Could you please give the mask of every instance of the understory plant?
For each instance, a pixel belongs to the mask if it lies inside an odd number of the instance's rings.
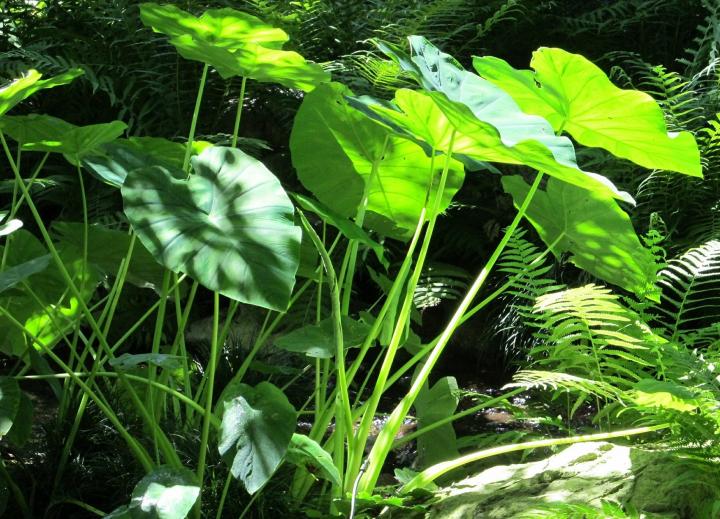
[[[46,80],[32,70],[0,90],[0,139],[15,185],[0,231],[4,239],[0,269],[0,349],[16,363],[10,375],[1,378],[0,433],[11,443],[27,437],[33,411],[20,386],[28,379],[46,380],[58,401],[59,416],[71,424],[57,468],[53,493],[59,488],[89,405],[96,406],[119,433],[144,475],[125,504],[107,517],[200,517],[206,515],[209,472],[226,477],[212,510],[221,518],[230,488],[239,484],[255,500],[282,466],[292,466],[288,496],[298,507],[312,496],[323,513],[356,515],[358,502],[380,502],[378,483],[393,448],[413,438],[420,450],[419,472],[400,473],[402,495],[426,487],[456,468],[496,454],[583,441],[625,437],[665,429],[679,420],[670,412],[641,425],[594,434],[538,440],[460,453],[452,423],[539,384],[526,373],[508,393],[458,413],[457,384],[451,376],[435,380],[433,373],[451,338],[465,322],[507,290],[518,292],[548,255],[570,255],[575,266],[648,304],[660,303],[657,260],[637,235],[625,209],[634,199],[608,178],[582,169],[576,158],[574,142],[646,168],[702,177],[700,155],[692,132],[668,133],[661,108],[647,93],[617,88],[599,68],[582,56],[551,47],[535,51],[530,70],[516,70],[498,57],[476,57],[472,73],[421,36],[409,37],[409,50],[377,40],[376,46],[417,84],[396,90],[391,101],[356,95],[319,66],[284,48],[288,34],[251,15],[231,9],[212,9],[196,16],[169,5],[142,4],[141,22],[167,37],[182,58],[203,63],[195,106],[185,144],[152,137],[123,138],[123,121],[80,127],[44,114],[6,115],[13,107],[38,91],[69,83],[82,73],[76,69]],[[557,377],[593,379],[576,385],[599,401],[632,402],[641,407],[683,412],[709,403],[698,396],[677,397],[678,389],[653,362],[666,360],[672,342],[657,336],[606,289],[593,285],[564,291],[545,291],[530,310],[546,319],[538,356],[560,371]],[[424,344],[412,329],[417,297],[437,223],[468,175],[497,175],[518,210],[501,239],[458,298],[457,307],[438,336]],[[246,91],[256,82],[272,83],[303,95],[288,144],[303,192],[290,193],[264,164],[238,147]],[[195,140],[208,74],[242,78],[230,147]],[[33,185],[41,180],[47,158],[62,153],[76,176],[82,210],[81,222],[50,220],[39,210]],[[248,376],[260,352],[271,344],[296,356],[313,383],[304,405],[294,405],[285,390],[267,379],[256,383]],[[221,388],[218,373],[234,319],[244,304],[267,311],[261,330]],[[88,175],[116,189],[124,205],[121,229],[94,224],[88,215],[86,184]],[[198,298],[206,297],[212,309],[208,356],[199,364],[188,349],[185,332]],[[156,301],[116,339],[113,322],[128,285],[154,288]],[[524,264],[500,259],[525,218],[548,247]],[[383,296],[366,308],[356,304],[358,275],[366,271],[376,279]],[[294,306],[309,299],[310,323],[276,334]],[[125,343],[146,323],[153,332],[142,353],[128,353]],[[33,515],[27,497],[2,468],[5,484],[25,516]],[[492,294],[482,291],[497,262],[511,277]],[[190,455],[179,449],[175,434],[198,434],[197,452]],[[109,396],[118,390],[137,425],[129,427]],[[412,381],[387,410],[384,402],[408,374]],[[404,439],[398,435],[411,413],[418,419],[418,429]],[[307,434],[297,433],[300,414],[313,422]],[[208,462],[219,457],[228,465],[224,473]],[[681,400],[670,406],[657,395],[667,393]],[[171,436],[165,424],[175,421],[183,426]],[[28,153],[42,158],[26,168]],[[405,251],[391,262],[390,250]],[[32,220],[17,218],[26,209]]]

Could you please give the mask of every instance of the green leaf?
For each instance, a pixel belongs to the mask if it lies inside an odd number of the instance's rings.
[[[21,392],[20,400],[17,413],[14,420],[12,427],[8,433],[7,438],[11,443],[17,447],[23,447],[29,439],[31,434],[34,409],[32,401],[24,392]]]
[[[127,232],[106,228],[100,225],[89,225],[87,229],[88,243],[88,262],[96,267],[98,271],[107,276],[116,276],[119,270],[121,262],[125,257],[129,248],[131,237]],[[132,258],[128,267],[126,281],[140,287],[160,289],[164,273],[164,269],[148,251],[141,242],[136,241],[133,248]],[[58,241],[58,249],[65,251],[71,251],[79,257],[83,252],[84,227],[83,223],[59,222],[54,222],[51,230]]]
[[[459,401],[457,380],[453,377],[443,377],[430,388],[426,385],[419,393],[414,405],[419,429],[451,416],[455,413]],[[438,427],[418,437],[418,454],[421,468],[459,457],[459,453],[456,443],[456,436],[452,422]]]
[[[176,355],[151,353],[139,354],[130,354],[127,353],[110,360],[109,363],[115,369],[121,371],[129,371],[141,365],[151,364],[161,368],[173,371],[182,368],[182,357]]]
[[[106,519],[184,519],[193,507],[200,493],[200,488],[196,481],[194,473],[184,468],[178,469],[165,466],[160,466],[144,477],[136,486],[133,492],[130,504],[119,508],[107,515]]]
[[[556,131],[566,131],[578,142],[587,146],[604,148],[616,156],[627,159],[646,168],[671,170],[697,177],[702,176],[699,152],[694,137],[690,132],[668,133],[662,110],[650,95],[634,90],[622,90],[614,85],[603,71],[583,56],[555,48],[541,48],[533,54],[531,65],[535,72],[514,69],[501,59],[490,57],[474,58],[474,65],[480,74],[509,93],[527,113],[543,116],[550,121]]]
[[[460,158],[467,157],[475,161],[486,161],[522,165],[526,165],[567,182],[629,201],[633,200],[627,193],[621,192],[606,178],[600,175],[583,171],[576,165],[574,151],[569,139],[541,133],[531,133],[523,121],[524,114],[517,119],[517,126],[513,126],[510,118],[502,123],[503,133],[494,125],[481,119],[465,104],[452,101],[441,92],[427,92],[399,89],[396,93],[393,106],[384,105],[365,98],[354,100],[352,105],[375,114],[377,120],[399,135],[427,145],[436,151],[449,152],[453,135],[452,153]],[[479,107],[475,112],[482,113]]]
[[[652,253],[641,244],[629,217],[612,198],[550,178],[545,191],[537,191],[527,211],[526,217],[536,229],[545,243],[550,246],[559,238],[552,251],[558,257],[565,252],[573,253],[571,261],[594,276],[644,297],[657,300],[657,290],[654,286],[657,268]],[[516,206],[521,205],[530,188],[520,176],[502,178],[504,190],[512,195]]]
[[[276,177],[260,162],[236,149],[212,146],[193,160],[195,174],[186,180],[178,178],[183,173],[156,166],[130,171],[122,189],[125,212],[140,240],[159,262],[174,272],[185,272],[205,287],[239,301],[281,311],[287,307],[298,267],[301,231],[293,222],[293,206]]]
[[[693,393],[683,386],[671,381],[660,381],[653,379],[643,379],[634,384],[634,389],[630,392],[632,400],[637,404],[646,407],[670,409],[683,412],[689,412],[693,411],[699,407],[699,400],[694,397]]]
[[[9,235],[13,233],[23,227],[23,222],[18,219],[11,219],[0,225],[0,237]],[[6,213],[0,215],[2,218],[3,218],[8,214]]]
[[[51,255],[47,254],[46,255],[38,257],[6,269],[0,273],[0,293],[13,287],[26,279],[32,275],[42,271],[46,269],[50,263],[51,259]]]
[[[21,401],[21,393],[20,388],[16,380],[11,377],[0,376],[0,437],[7,435],[13,425],[19,410]]]
[[[313,212],[325,222],[335,227],[349,240],[354,240],[370,248],[375,254],[380,262],[387,268],[389,263],[383,258],[384,250],[383,246],[375,241],[360,227],[350,220],[341,216],[333,211],[322,203],[300,194],[292,195],[303,209]]]
[[[186,145],[160,138],[150,137],[132,137],[128,139],[118,139],[102,146],[93,153],[84,157],[82,163],[85,168],[102,181],[119,188],[124,182],[128,172],[134,169],[152,166],[160,166],[178,169],[182,169],[186,147]],[[212,144],[206,141],[194,141],[190,156],[196,156]]]
[[[4,87],[0,88],[0,118],[16,105],[33,94],[42,89],[52,88],[72,82],[76,78],[84,74],[81,69],[71,69],[61,74],[45,80],[41,80],[42,74],[35,70],[30,69],[23,77],[16,79]]]
[[[28,291],[14,288],[9,288],[0,295],[0,306],[4,311],[0,315],[0,351],[13,356],[25,356],[32,341],[5,316],[6,312],[23,325],[26,331],[34,335],[47,347],[51,347],[63,336],[58,328],[69,326],[80,314],[79,303],[75,297],[68,294],[67,283],[54,263],[24,279],[32,291],[32,296]],[[12,241],[6,256],[6,270],[47,255],[47,249],[30,233],[22,229],[13,234]],[[60,250],[60,257],[73,280],[81,291],[86,302],[91,297],[99,280],[98,275],[94,268],[83,266],[82,256],[72,250]]]
[[[171,36],[189,35],[196,39],[203,40],[218,47],[231,50],[241,48],[248,43],[257,43],[269,48],[279,48],[290,38],[283,30],[271,26],[260,19],[247,13],[228,8],[206,10],[201,16],[197,17],[172,5],[160,5],[153,3],[143,3],[140,7],[141,19],[145,25],[152,27],[154,31]]]
[[[268,382],[262,382],[254,387],[243,384],[235,384],[222,393],[218,406],[222,411],[218,448],[221,455],[230,466],[231,473],[244,484],[247,491],[252,495],[264,486],[281,463],[288,449],[296,424],[296,411],[279,388]]]
[[[287,461],[297,466],[302,467],[312,466],[319,470],[318,476],[329,481],[338,486],[342,485],[340,475],[332,460],[332,456],[326,451],[316,442],[305,435],[293,434],[290,445],[287,452]]]
[[[329,75],[318,65],[308,62],[300,55],[295,52],[279,50],[288,37],[286,33],[265,23],[253,16],[227,8],[208,10],[198,18],[173,6],[152,4],[142,4],[141,17],[144,23],[155,30],[171,37],[170,42],[184,58],[206,63],[214,67],[224,79],[236,76],[243,76],[262,82],[276,82],[288,87],[309,91],[319,83],[329,81]]]
[[[30,114],[19,116],[5,116],[0,121],[0,128],[7,135],[20,144],[43,141],[50,141],[59,138],[76,126],[61,119],[47,115],[41,114]]]
[[[84,156],[92,152],[101,145],[111,142],[120,137],[128,126],[119,120],[108,123],[97,124],[79,127],[75,126],[66,128],[54,137],[35,142],[27,142],[23,144],[23,149],[33,151],[40,151],[62,153],[71,164],[77,165]]]
[[[368,200],[364,226],[382,233],[407,238],[415,228],[428,195],[428,187],[436,183],[443,166],[443,159],[436,159],[431,173],[431,160],[421,147],[405,139],[397,137],[348,105],[345,95],[353,94],[345,86],[335,83],[320,86],[306,96],[296,116],[290,140],[293,164],[303,185],[314,194],[317,199],[342,217],[355,216],[363,198],[367,182]],[[464,180],[463,165],[452,160],[440,210],[445,210]],[[377,168],[376,177],[370,181],[374,162]],[[398,229],[388,230],[388,221]]]
[[[332,358],[335,354],[334,329],[333,318],[328,318],[316,324],[305,326],[290,332],[275,340],[276,346],[287,351],[302,353],[312,358]],[[358,347],[363,343],[370,330],[370,326],[363,322],[355,320],[347,316],[342,316],[341,321],[343,332],[344,348]]]

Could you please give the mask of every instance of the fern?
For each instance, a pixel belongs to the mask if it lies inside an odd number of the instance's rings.
[[[670,261],[668,266],[659,273],[659,285],[663,291],[661,304],[656,307],[658,321],[671,341],[679,341],[687,334],[720,321],[720,240],[711,240],[700,246],[690,250],[679,257]]]

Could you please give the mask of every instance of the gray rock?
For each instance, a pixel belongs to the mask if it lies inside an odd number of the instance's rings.
[[[438,491],[439,502],[434,504],[427,515],[427,519],[463,519],[467,518],[498,519],[514,519],[551,516],[531,512],[549,503],[560,503],[586,505],[601,507],[603,501],[632,505],[646,517],[669,519],[702,519],[711,517],[709,510],[717,494],[712,485],[702,484],[703,476],[693,464],[665,451],[648,451],[602,442],[576,444],[544,460],[529,463],[494,467]]]

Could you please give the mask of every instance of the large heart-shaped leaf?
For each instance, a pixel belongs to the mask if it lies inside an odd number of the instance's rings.
[[[527,113],[539,115],[549,120],[556,131],[565,131],[580,143],[587,146],[604,148],[616,156],[627,159],[647,168],[671,170],[698,177],[702,176],[699,152],[694,137],[690,132],[668,133],[661,108],[650,95],[634,90],[622,90],[614,85],[603,71],[583,56],[555,48],[542,48],[533,53],[531,65],[535,72],[514,69],[503,60],[492,57],[474,58],[475,69],[483,76],[508,92]]]
[[[26,142],[22,145],[25,150],[62,153],[68,161],[75,165],[79,163],[82,158],[104,144],[111,142],[120,137],[128,126],[119,120],[108,123],[97,124],[79,127],[75,126],[68,126],[63,129],[53,138],[32,142]],[[28,124],[36,124],[41,121],[27,119]]]
[[[397,134],[447,153],[452,149],[452,153],[476,160],[514,164],[524,164],[570,183],[629,201],[633,199],[626,193],[620,192],[606,177],[583,171],[576,165],[573,145],[567,138],[538,133],[535,139],[527,138],[516,140],[520,136],[509,134],[504,139],[497,127],[478,118],[467,105],[451,100],[442,92],[428,92],[399,89],[391,106],[366,98],[353,99],[353,105],[368,113]],[[505,121],[505,127],[511,126]]]
[[[415,229],[421,210],[434,195],[444,159],[432,160],[419,145],[394,135],[348,105],[345,95],[353,93],[342,85],[334,83],[320,86],[306,96],[296,116],[290,142],[293,163],[301,181],[321,202],[340,215],[346,217],[355,215],[367,189],[367,215],[364,223],[372,229],[388,234],[387,220],[399,228],[392,234],[405,238]],[[446,209],[465,178],[462,164],[453,160],[450,164],[450,169],[440,209]],[[373,168],[376,174],[371,179]]]
[[[19,116],[6,116],[0,119],[0,129],[8,136],[20,144],[43,141],[50,141],[60,138],[67,132],[76,127],[76,126],[61,119],[43,114],[31,114]]]
[[[121,187],[129,170],[152,166],[162,166],[178,169],[182,168],[186,148],[185,144],[154,137],[132,137],[128,139],[118,139],[110,143],[101,146],[92,153],[84,157],[82,163],[84,167],[99,179],[115,187]],[[206,141],[194,141],[192,146],[191,157],[198,154],[212,144]]]
[[[262,382],[254,387],[243,384],[233,384],[223,392],[218,406],[222,414],[218,450],[229,465],[233,476],[243,482],[247,491],[251,494],[255,493],[268,481],[282,461],[288,449],[296,424],[296,411],[279,388],[268,382]]]
[[[0,438],[8,434],[14,422],[20,406],[21,400],[21,392],[18,383],[14,378],[2,376],[0,379]]]
[[[545,190],[536,192],[531,204],[527,209],[526,216],[536,229],[545,243],[550,246],[558,240],[551,251],[557,256],[570,251],[573,255],[571,261],[581,268],[607,282],[617,285],[644,297],[658,299],[655,283],[657,267],[651,252],[642,245],[633,227],[629,217],[612,198],[565,183],[550,179]],[[530,188],[521,177],[511,176],[502,178],[504,190],[512,195],[516,206],[521,205]]]
[[[181,178],[182,172],[156,166],[130,171],[121,190],[127,216],[143,244],[159,262],[174,272],[185,272],[207,288],[221,293],[235,300],[282,311],[287,307],[298,267],[301,231],[293,222],[293,206],[276,177],[260,162],[237,149],[212,146],[192,160],[195,174],[186,179]]]
[[[260,19],[247,13],[228,8],[206,10],[201,16],[197,17],[170,4],[160,5],[153,3],[143,3],[140,7],[141,19],[145,25],[152,27],[154,31],[171,36],[189,35],[196,39],[201,40],[221,48],[232,50],[237,49],[248,43],[257,43],[269,48],[279,48],[290,38],[283,30],[271,26]]]
[[[311,91],[318,83],[330,80],[328,75],[319,65],[307,62],[303,57],[295,52],[279,50],[288,37],[286,33],[267,24],[253,16],[227,8],[208,10],[198,18],[173,6],[160,6],[156,4],[144,4],[141,8],[142,21],[157,31],[171,36],[170,42],[184,58],[206,63],[214,67],[224,79],[236,76],[243,76],[262,82],[276,82],[288,87]]]
[[[185,519],[195,503],[200,493],[200,487],[193,472],[184,468],[180,469],[160,466],[144,477],[134,488],[130,504],[120,507],[106,516],[107,519]]]
[[[42,74],[35,70],[29,70],[23,77],[16,79],[4,87],[0,88],[0,118],[16,105],[39,90],[44,89],[51,88],[69,83],[84,73],[81,69],[70,69],[64,73],[45,80],[41,80]]]

